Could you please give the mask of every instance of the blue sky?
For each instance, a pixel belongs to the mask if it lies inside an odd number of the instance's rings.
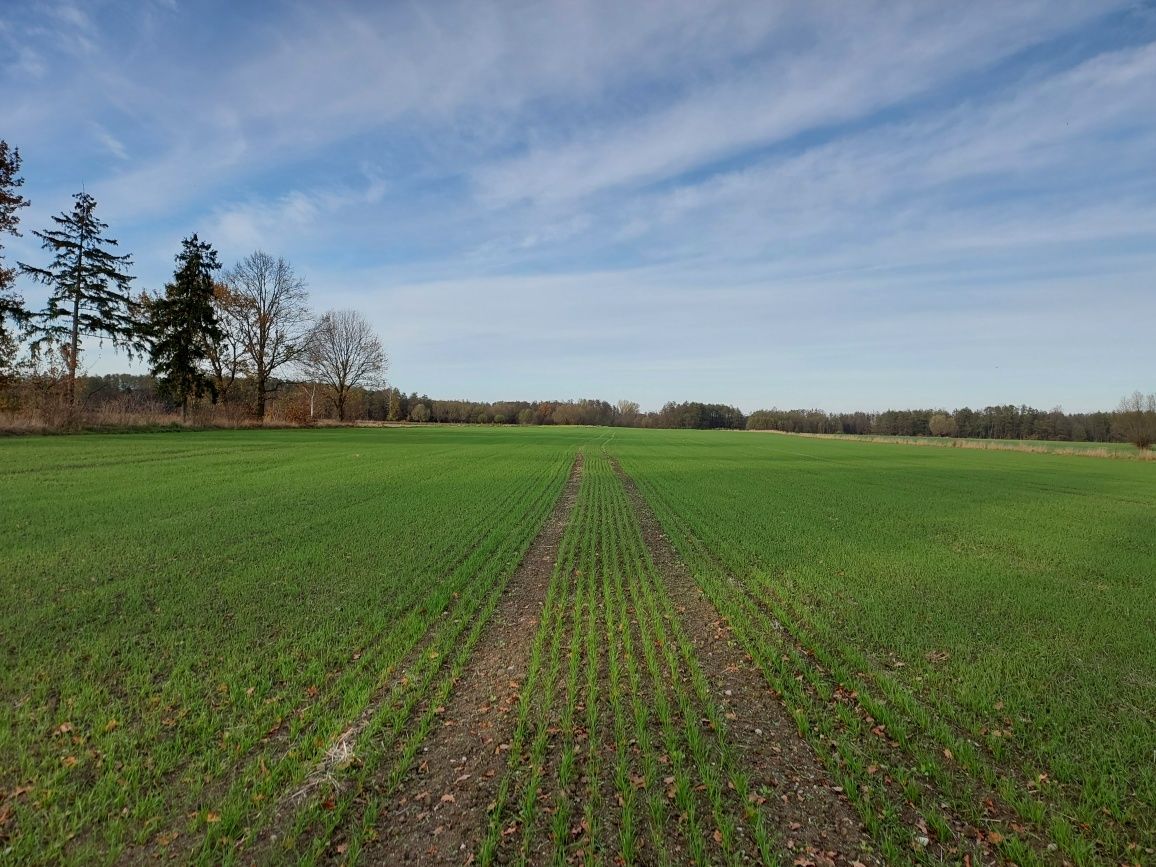
[[[196,231],[231,262],[257,247],[287,257],[307,280],[317,309],[356,308],[369,316],[388,345],[395,384],[446,398],[632,398],[652,409],[669,399],[717,400],[752,409],[774,405],[841,409],[1021,402],[1072,410],[1112,407],[1126,391],[1156,389],[1156,5],[1146,2],[655,2],[465,2],[285,3],[5,0],[0,5],[0,136],[22,149],[29,207],[9,256],[37,263],[43,258],[28,230],[44,227],[83,184],[136,266],[139,288],[163,286],[182,237]],[[94,373],[128,368],[126,360],[93,345],[85,358]],[[38,305],[44,292],[25,283],[25,296]]]

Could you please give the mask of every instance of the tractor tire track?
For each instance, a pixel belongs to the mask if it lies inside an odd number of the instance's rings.
[[[492,618],[453,689],[439,718],[440,726],[431,733],[415,764],[378,815],[374,835],[360,848],[361,863],[420,864],[464,864],[471,860],[486,831],[489,807],[494,799],[515,725],[520,692],[528,672],[532,642],[554,570],[557,551],[577,499],[584,459],[579,451],[565,487],[549,519],[504,590]],[[340,836],[331,841],[330,855],[338,862],[344,859]]]
[[[610,463],[627,493],[652,558],[681,619],[684,630],[696,648],[698,660],[727,719],[727,736],[750,775],[752,794],[766,813],[781,849],[799,862],[820,865],[885,863],[851,803],[833,782],[809,744],[800,736],[795,722],[755,665],[734,640],[723,618],[701,591],[629,475],[613,457]]]

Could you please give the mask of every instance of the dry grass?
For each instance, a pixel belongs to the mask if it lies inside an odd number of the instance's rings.
[[[0,436],[22,436],[68,434],[91,432],[136,432],[166,430],[244,429],[263,428],[299,428],[307,425],[280,418],[268,418],[263,421],[244,414],[230,413],[191,412],[186,420],[179,413],[160,409],[125,409],[114,406],[108,406],[83,412],[70,422],[64,413],[43,414],[0,410]],[[338,426],[338,422],[318,422],[316,426]]]
[[[0,411],[0,434],[11,435],[32,435],[53,433],[54,429],[43,417],[20,414],[8,411]]]
[[[328,749],[318,764],[310,773],[302,785],[285,799],[286,804],[300,804],[306,800],[311,792],[323,786],[333,789],[342,788],[336,773],[354,763],[356,756],[355,749],[357,738],[372,718],[370,710],[377,711],[375,706],[361,716],[354,725],[345,730]]]
[[[802,433],[772,430],[750,432],[820,439],[828,439],[941,448],[957,448],[1016,452],[1129,460],[1151,461],[1156,460],[1156,450],[1143,450],[1123,448],[1064,446],[1053,443],[1035,443],[1027,441],[1013,442],[963,438],[931,437],[906,437],[874,435]]]

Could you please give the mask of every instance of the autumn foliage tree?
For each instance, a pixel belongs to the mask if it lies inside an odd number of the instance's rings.
[[[95,216],[96,200],[84,192],[75,195],[73,210],[52,218],[57,228],[34,233],[42,242],[42,248],[53,252],[52,262],[44,269],[19,262],[22,272],[52,288],[46,308],[34,317],[33,331],[37,336],[35,347],[60,342],[65,346],[67,370],[67,401],[71,414],[76,402],[76,375],[82,336],[109,340],[115,346],[129,350],[130,356],[142,347],[142,334],[134,315],[135,305],[129,294],[131,256],[111,253],[118,241],[104,235],[108,225]]]
[[[213,381],[213,391],[217,400],[224,402],[228,401],[234,385],[240,379],[249,375],[249,362],[239,324],[239,319],[236,313],[243,304],[224,281],[215,281],[213,288],[213,305],[218,324],[218,333],[206,342],[206,365]]]
[[[932,436],[942,437],[953,436],[956,434],[956,426],[953,417],[946,413],[940,412],[932,415],[929,421],[929,431]]]

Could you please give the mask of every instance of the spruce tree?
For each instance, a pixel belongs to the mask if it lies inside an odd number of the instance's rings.
[[[205,372],[211,348],[225,338],[214,305],[214,274],[221,266],[211,245],[200,241],[196,234],[184,240],[181,252],[176,257],[177,267],[173,281],[165,286],[164,294],[149,303],[152,373],[157,376],[160,389],[181,405],[183,418],[187,416],[189,400],[210,393],[216,398],[214,380]]]
[[[127,349],[130,356],[142,347],[141,332],[133,316],[135,306],[129,295],[129,284],[134,278],[124,270],[131,266],[131,256],[115,255],[106,248],[117,246],[117,241],[102,234],[109,227],[95,216],[96,200],[84,192],[76,194],[73,210],[52,218],[58,228],[32,233],[42,240],[42,248],[53,252],[53,261],[46,269],[19,263],[23,273],[53,288],[45,310],[34,316],[33,332],[38,335],[35,346],[56,342],[64,343],[68,373],[67,395],[70,412],[76,407],[76,375],[81,337],[109,339],[115,347]]]
[[[6,321],[11,318],[19,322],[27,320],[27,314],[21,297],[14,289],[16,269],[5,266],[3,260],[3,235],[8,234],[19,237],[19,209],[29,206],[29,201],[18,193],[24,181],[20,174],[21,158],[19,149],[10,147],[6,141],[0,139],[0,353],[14,339],[7,329]]]

